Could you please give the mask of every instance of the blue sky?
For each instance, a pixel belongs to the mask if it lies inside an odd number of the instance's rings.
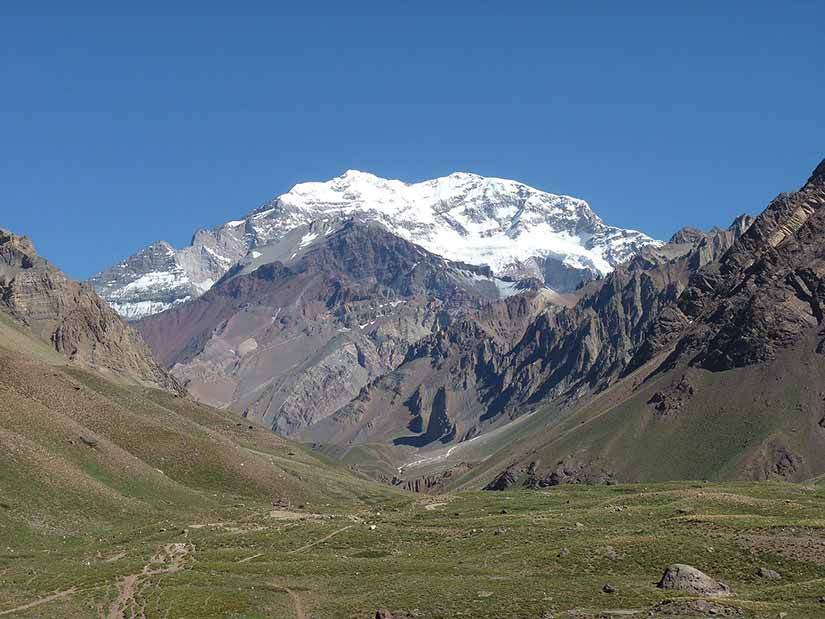
[[[188,243],[194,230],[235,218],[300,181],[328,179],[351,167],[412,182],[460,170],[517,179],[548,191],[584,197],[607,222],[665,238],[681,226],[727,225],[738,212],[758,213],[778,192],[797,188],[825,154],[825,82],[822,78],[824,5],[821,1],[692,3],[538,2],[384,2],[218,3],[136,3],[129,9],[112,8],[115,3],[0,3],[0,226],[30,235],[42,253],[74,277],[84,278],[162,237],[178,246]]]

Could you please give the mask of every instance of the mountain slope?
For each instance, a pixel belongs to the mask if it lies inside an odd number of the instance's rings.
[[[558,291],[574,290],[580,283],[605,274],[634,255],[641,247],[659,244],[640,232],[617,228],[604,223],[583,200],[546,193],[517,182],[462,173],[414,184],[384,179],[352,169],[340,177],[326,182],[302,183],[242,218],[209,230],[197,231],[190,246],[179,251],[161,241],[91,278],[94,288],[120,313],[131,320],[146,316],[199,296],[249,252],[284,237],[291,230],[318,220],[353,216],[380,222],[395,234],[449,260],[489,265],[497,275],[537,278]]]
[[[721,370],[746,366],[773,359],[779,350],[799,340],[806,333],[822,325],[823,315],[825,260],[825,245],[822,241],[825,226],[825,162],[822,162],[799,191],[777,197],[721,260],[698,273],[667,317],[667,324],[660,324],[646,352],[648,356],[676,343],[676,349],[668,363],[674,363],[681,358],[690,358],[692,364],[712,370]]]
[[[89,285],[72,280],[37,254],[30,240],[0,229],[0,310],[5,310],[9,316],[21,322],[56,351],[64,355],[74,364],[95,370],[117,380],[142,383],[175,390],[179,388],[158,365],[139,335],[100,299]]]
[[[378,444],[415,447],[421,449],[451,444],[472,439],[509,419],[486,414],[487,405],[495,396],[502,360],[520,338],[535,316],[551,307],[560,308],[562,303],[572,303],[572,296],[563,297],[546,289],[526,292],[463,314],[410,346],[402,363],[395,369],[377,378],[366,385],[354,400],[333,415],[299,434],[304,441],[340,447],[335,451],[340,455],[342,446]],[[395,456],[404,458],[407,450],[402,449]]]
[[[348,219],[320,221],[294,229],[281,239],[255,251],[202,297],[136,323],[138,328],[163,364],[197,397],[215,405],[228,406],[291,437],[346,405],[370,380],[393,369],[404,360],[409,346],[453,319],[454,313],[518,293],[518,284],[493,277],[488,268],[448,262],[395,235],[378,223]]]
[[[207,514],[247,500],[266,507],[273,497],[287,497],[296,502],[337,500],[357,503],[362,497],[387,497],[387,492],[261,428],[240,422],[236,416],[198,404],[176,393],[141,384],[139,380],[126,381],[120,373],[114,382],[98,369],[79,366],[40,337],[32,327],[15,318],[5,306],[0,306],[0,483],[0,529],[21,544],[47,536],[97,535],[123,523],[134,529],[168,518],[183,518],[185,514]]]
[[[825,161],[798,192],[778,196],[721,257],[692,274],[686,289],[651,324],[644,341],[618,382],[599,395],[560,415],[558,401],[542,408],[527,432],[456,484],[488,483],[497,488],[515,484],[537,486],[568,482],[641,481],[687,478],[803,480],[820,474],[825,467],[825,416],[821,386],[825,381],[821,304],[825,267]]]

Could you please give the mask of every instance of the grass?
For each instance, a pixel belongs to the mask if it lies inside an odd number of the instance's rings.
[[[103,617],[117,596],[120,577],[139,573],[164,544],[180,543],[191,549],[182,571],[145,578],[133,599],[146,617],[199,617],[289,618],[297,616],[294,599],[299,599],[305,617],[337,619],[371,617],[377,608],[388,608],[397,615],[425,618],[468,617],[478,618],[563,616],[594,617],[611,609],[648,611],[662,600],[685,597],[658,590],[654,585],[668,563],[688,563],[729,584],[738,595],[723,602],[746,617],[777,617],[781,611],[794,618],[822,617],[825,609],[817,600],[825,594],[825,490],[816,487],[774,483],[698,484],[680,483],[605,487],[559,487],[546,492],[466,493],[437,497],[387,495],[368,504],[332,503],[304,506],[302,519],[284,520],[269,517],[269,506],[252,502],[215,514],[172,514],[155,522],[121,523],[72,536],[4,536],[0,556],[0,613],[57,591],[76,588],[73,594],[14,615],[21,617]],[[756,576],[760,566],[781,572],[781,581],[769,581]],[[607,582],[618,590],[611,595],[600,591]]]
[[[646,616],[663,600],[686,597],[658,590],[654,584],[669,563],[686,562],[729,584],[738,595],[721,602],[742,617],[806,619],[825,617],[825,537],[825,488],[823,484],[741,483],[667,483],[602,487],[569,486],[538,492],[465,492],[436,497],[414,496],[367,480],[333,462],[231,415],[160,391],[108,382],[96,375],[55,362],[34,343],[28,357],[18,354],[29,336],[0,322],[0,617],[55,619],[254,619],[367,619],[384,607],[398,616],[424,619],[473,618],[605,617],[617,609]],[[770,582],[755,575],[761,566],[781,572],[782,580]],[[292,507],[273,513],[272,498],[289,497]],[[518,431],[527,434],[544,422],[537,414]],[[612,436],[608,422],[598,433]],[[601,592],[608,582],[617,592]]]

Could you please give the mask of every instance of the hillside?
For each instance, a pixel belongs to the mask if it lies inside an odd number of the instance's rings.
[[[151,385],[167,389],[180,390],[179,386],[160,368],[140,336],[119,317],[94,291],[90,285],[71,280],[64,273],[37,254],[30,239],[0,229],[0,312],[26,326],[32,334],[47,344],[53,350],[63,355],[76,366],[95,370],[117,381]]]
[[[825,266],[822,241],[825,224],[825,164],[820,164],[800,191],[779,195],[718,260],[711,261],[692,275],[686,288],[649,326],[642,343],[622,372],[623,378],[599,394],[570,407],[559,401],[548,403],[533,416],[517,439],[453,484],[460,486],[487,485],[499,488],[517,484],[536,487],[566,483],[592,483],[686,479],[780,479],[799,481],[820,475],[825,466],[825,436],[822,405],[825,370],[822,360],[821,304]]]
[[[29,240],[6,233],[0,239],[0,288],[0,431],[3,441],[0,489],[7,510],[0,515],[31,535],[57,531],[69,533],[127,520],[154,518],[167,511],[194,512],[213,509],[243,497],[260,502],[283,496],[298,501],[344,498],[355,500],[363,493],[375,492],[365,483],[267,431],[227,413],[211,409],[184,397],[178,385],[154,362],[140,336],[101,301],[90,287],[74,282],[35,254]]]
[[[0,428],[3,438],[0,490],[6,508],[1,514],[7,526],[12,525],[35,535],[58,532],[72,533],[117,522],[161,517],[164,512],[188,513],[213,510],[238,500],[269,501],[274,497],[289,497],[296,502],[338,499],[354,500],[376,489],[263,429],[240,421],[234,416],[195,403],[172,392],[142,386],[117,384],[93,372],[77,368],[37,340],[24,328],[0,314]]]

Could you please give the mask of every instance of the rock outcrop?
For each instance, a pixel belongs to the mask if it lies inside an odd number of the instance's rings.
[[[0,308],[28,327],[36,335],[77,365],[93,369],[114,378],[176,390],[180,389],[176,382],[157,364],[140,336],[98,297],[90,285],[74,281],[37,254],[30,240],[0,229]]]
[[[673,564],[666,569],[662,577],[657,585],[660,589],[684,592],[692,595],[714,597],[727,597],[732,595],[730,588],[726,585],[714,579],[692,566],[681,564]]]

